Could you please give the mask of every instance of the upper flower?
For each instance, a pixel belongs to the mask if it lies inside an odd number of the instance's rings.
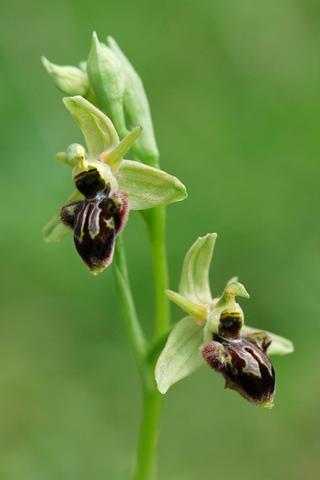
[[[234,389],[251,403],[267,408],[272,408],[275,389],[275,372],[267,355],[291,353],[294,347],[290,341],[277,335],[245,327],[243,312],[239,304],[234,301],[236,296],[250,298],[243,285],[238,282],[236,276],[230,280],[220,298],[212,299],[208,278],[209,268],[217,234],[209,234],[204,237],[199,237],[189,250],[184,260],[179,289],[179,293],[167,290],[167,296],[185,310],[189,315],[178,322],[169,335],[166,345],[159,358],[156,366],[155,375],[160,393],[165,393],[171,385],[188,375],[206,363],[226,379],[226,388]]]
[[[64,98],[64,102],[69,111],[80,127],[86,140],[88,152],[81,145],[75,144],[70,145],[65,153],[57,153],[56,159],[73,167],[73,178],[76,189],[59,212],[44,229],[44,237],[46,241],[57,241],[73,230],[75,244],[78,252],[93,274],[99,273],[112,262],[115,237],[123,228],[127,218],[129,209],[140,210],[168,204],[186,198],[185,186],[176,178],[160,170],[136,161],[124,160],[123,157],[141,134],[142,128],[136,126],[121,142],[113,124],[107,116],[81,96]]]

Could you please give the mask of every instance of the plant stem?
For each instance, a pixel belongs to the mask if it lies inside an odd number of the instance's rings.
[[[156,462],[157,446],[162,400],[162,395],[158,392],[154,378],[154,362],[149,358],[148,353],[147,343],[136,313],[129,281],[123,243],[121,236],[117,236],[116,249],[114,259],[114,270],[120,307],[124,324],[128,337],[139,371],[142,382],[143,390],[144,412],[139,437],[139,442],[136,462],[134,470],[133,480],[154,480],[156,473]]]
[[[155,335],[156,338],[165,332],[169,326],[170,320],[170,315],[169,302],[164,292],[164,290],[168,288],[168,275],[167,260],[165,244],[165,207],[159,207],[143,211],[143,215],[147,223],[151,242],[153,262],[155,287],[156,312]]]
[[[143,417],[140,430],[137,456],[133,474],[133,480],[155,480],[156,476],[156,467],[157,449],[160,419],[163,400],[162,396],[155,387],[154,389],[147,391],[145,390],[143,395],[144,405]],[[153,369],[151,373],[153,374]]]
[[[115,268],[115,275],[121,311],[129,341],[138,367],[143,389],[143,416],[140,430],[137,455],[133,475],[133,480],[156,480],[156,464],[159,427],[163,398],[157,388],[154,376],[154,358],[149,357],[148,345],[141,327],[135,308],[128,275],[123,244],[121,236],[117,237],[114,262]],[[168,329],[170,321],[169,302],[163,291],[168,287],[168,273],[165,243],[165,207],[159,207],[142,211],[147,224],[151,242],[154,274],[156,307],[155,322],[155,340],[159,339]],[[154,156],[153,163],[155,167],[159,168],[158,156]]]
[[[129,280],[123,242],[121,235],[119,235],[116,240],[116,244],[113,264],[116,283],[119,306],[130,345],[137,364],[142,381],[145,385],[147,379],[145,379],[145,361],[148,350],[147,342],[143,332],[136,312]]]

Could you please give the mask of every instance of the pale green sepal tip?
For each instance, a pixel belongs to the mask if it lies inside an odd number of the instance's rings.
[[[75,96],[73,97],[65,97],[63,100],[67,108],[80,127],[84,135],[90,155],[91,153],[97,160],[102,152],[116,147],[119,143],[119,138],[112,122],[105,114],[81,96]]]
[[[90,269],[90,274],[94,274],[92,275],[96,276],[105,270],[106,267],[102,267],[96,266]]]
[[[271,401],[267,401],[259,405],[261,407],[267,409],[271,409],[275,406],[274,405]]]
[[[192,373],[205,364],[200,354],[200,348],[203,342],[202,327],[195,323],[194,319],[189,316],[179,321],[170,334],[166,344],[157,362],[155,370],[155,377],[160,393],[165,394],[172,385]]]
[[[267,352],[268,355],[285,355],[294,352],[294,346],[292,342],[288,339],[268,331],[266,332],[272,337],[272,344],[268,347]],[[263,331],[258,329],[252,328],[248,326],[243,326],[241,332],[244,335],[256,332]]]
[[[178,293],[170,290],[164,290],[167,297],[179,306],[195,319],[198,324],[203,325],[209,312],[209,305],[205,306],[196,304],[187,299]]]
[[[142,132],[142,127],[138,126],[131,131],[119,144],[119,145],[110,151],[104,152],[100,155],[100,161],[106,163],[110,166],[113,173],[117,172],[118,169],[124,156],[128,151],[141,134]]]
[[[61,238],[62,238],[70,233],[72,233],[72,228],[69,227],[63,224],[58,213],[52,219],[43,229],[43,235],[44,241],[48,243],[53,242],[57,242],[61,240]]]
[[[209,282],[209,270],[213,252],[215,241],[217,237],[216,232],[203,237],[199,237],[189,250],[186,255],[184,260],[179,288],[179,293],[189,300],[197,304],[210,304],[212,300]]]
[[[89,90],[90,86],[88,78],[85,72],[77,67],[71,66],[62,66],[51,63],[46,57],[42,56],[41,60],[44,66],[51,77],[56,87],[64,93],[68,95],[80,95],[85,96]]]
[[[66,226],[61,220],[58,212],[52,219],[43,229],[43,237],[46,243],[52,242],[56,242],[73,231],[70,227]],[[65,203],[65,205],[74,201],[81,200],[85,197],[77,190],[75,190]]]
[[[119,190],[126,192],[128,195],[130,209],[135,210],[141,210],[156,207],[183,200],[187,195],[185,187],[176,177],[170,175],[163,171],[135,161],[123,160],[115,176],[118,182]]]

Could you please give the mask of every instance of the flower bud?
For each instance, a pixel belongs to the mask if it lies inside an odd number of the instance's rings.
[[[91,49],[87,63],[87,71],[91,86],[97,98],[106,114],[110,117],[121,137],[126,135],[127,131],[124,115],[123,106],[123,96],[125,88],[125,74],[121,63],[113,51],[104,44],[99,42],[98,38],[95,32],[93,34]]]
[[[89,92],[90,86],[88,78],[85,72],[77,67],[71,66],[62,66],[56,65],[50,62],[44,55],[41,59],[44,66],[48,72],[57,88],[63,92],[68,95],[79,95],[84,96]]]
[[[266,408],[272,408],[274,403],[272,403],[275,392],[275,373],[271,362],[265,353],[271,342],[271,337],[265,332],[260,332],[259,339],[253,337],[240,335],[240,330],[243,324],[242,314],[236,312],[231,313],[226,313],[221,315],[217,333],[212,333],[213,341],[206,343],[201,350],[202,355],[207,364],[217,372],[223,375],[226,381],[225,387],[236,391],[247,400],[256,405]]]
[[[156,142],[152,121],[148,99],[142,82],[140,77],[112,37],[108,37],[108,45],[117,58],[120,62],[125,76],[125,88],[123,96],[123,104],[128,124],[128,129],[131,129],[137,125],[141,124],[144,130],[144,134],[139,139],[135,147],[140,149],[139,156],[143,158],[143,162],[152,166],[157,167],[159,154]]]

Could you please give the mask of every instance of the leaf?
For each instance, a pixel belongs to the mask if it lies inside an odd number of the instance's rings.
[[[100,154],[105,151],[115,148],[119,143],[119,138],[113,124],[109,118],[92,104],[80,96],[76,96],[72,97],[65,97],[63,100],[67,108],[80,127],[84,135],[89,152],[97,159],[99,159]]]
[[[283,355],[291,353],[294,351],[294,345],[290,340],[286,338],[270,332],[266,332],[272,337],[272,344],[268,347],[267,352],[268,355]],[[243,326],[243,327],[240,333],[244,335],[262,331],[261,330],[255,329],[248,326]]]
[[[187,195],[185,187],[177,178],[166,173],[161,170],[153,168],[139,162],[127,160],[123,160],[115,176],[118,182],[119,189],[127,193],[128,195],[130,209],[135,210],[139,210],[151,208],[168,204],[174,202],[183,200]]]
[[[159,390],[162,394],[166,393],[170,386],[192,373],[205,364],[200,354],[199,348],[203,342],[203,328],[196,323],[192,317],[188,316],[179,321],[170,334],[166,344],[157,362],[155,370],[155,377]]]
[[[196,304],[210,304],[212,301],[209,282],[209,270],[214,246],[217,236],[216,232],[203,237],[199,237],[186,254],[183,265],[179,289],[179,293],[186,298]]]

